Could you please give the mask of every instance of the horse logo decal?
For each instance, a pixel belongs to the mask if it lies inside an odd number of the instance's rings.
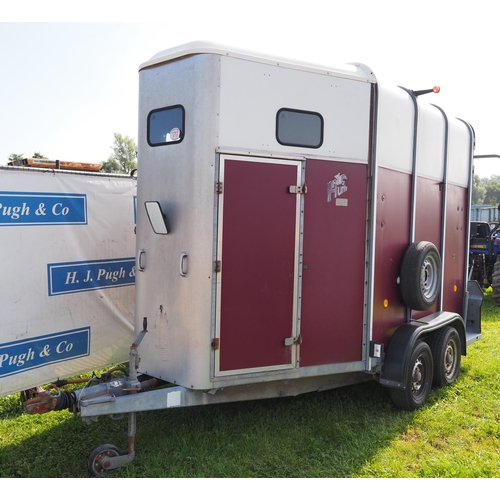
[[[327,202],[331,202],[332,198],[332,194],[336,198],[342,195],[348,190],[348,186],[346,185],[347,177],[345,174],[338,173],[332,180],[327,183]]]

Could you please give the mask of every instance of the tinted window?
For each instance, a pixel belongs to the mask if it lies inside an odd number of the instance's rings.
[[[149,145],[154,146],[164,145],[181,142],[184,137],[184,108],[180,105],[151,111],[148,116],[148,125],[147,132]]]
[[[286,145],[315,148],[319,148],[323,141],[323,119],[321,115],[317,113],[299,110],[287,109],[283,108],[278,111],[277,116],[276,132],[278,143]]]

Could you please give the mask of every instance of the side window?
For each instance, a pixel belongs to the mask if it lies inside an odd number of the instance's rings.
[[[313,148],[319,148],[323,142],[323,135],[324,123],[323,118],[319,113],[293,109],[283,108],[278,111],[276,121],[276,137],[278,142],[283,145]]]
[[[148,116],[147,127],[147,138],[149,146],[159,146],[179,143],[183,140],[184,136],[185,110],[182,106],[178,105],[151,111]]]

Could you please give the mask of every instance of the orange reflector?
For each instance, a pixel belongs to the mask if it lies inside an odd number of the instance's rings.
[[[454,289],[453,287],[454,292],[457,292],[458,288],[457,285],[454,285]]]
[[[384,307],[387,308],[389,304],[388,300],[386,298],[383,303]]]
[[[440,87],[438,86],[434,86],[432,90],[433,90],[434,93],[439,93],[440,91]]]

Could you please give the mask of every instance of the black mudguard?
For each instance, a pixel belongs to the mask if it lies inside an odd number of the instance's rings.
[[[462,354],[465,354],[466,341],[465,330],[465,325],[461,316],[455,313],[445,312],[438,312],[425,317],[417,321],[413,320],[397,328],[392,337],[385,355],[380,378],[380,383],[388,387],[395,388],[404,389],[407,383],[406,376],[408,372],[407,365],[412,351],[417,341],[433,331],[437,330],[447,325],[453,325],[457,330],[460,336],[462,345]]]

